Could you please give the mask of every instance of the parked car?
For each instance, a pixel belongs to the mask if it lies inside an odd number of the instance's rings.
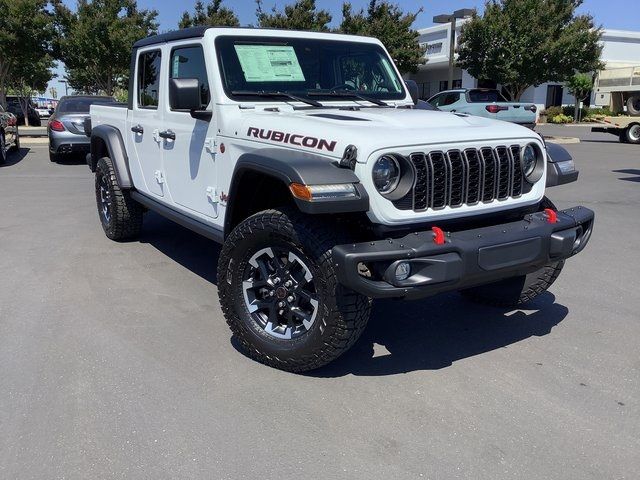
[[[66,96],[61,98],[54,113],[50,118],[47,127],[49,142],[49,154],[51,162],[56,162],[66,155],[88,153],[90,148],[90,141],[84,133],[84,120],[89,117],[90,106],[95,103],[115,103],[115,99],[107,96]]]
[[[40,118],[43,119],[49,118],[53,113],[54,109],[46,107],[36,107],[36,110]]]
[[[516,123],[534,129],[536,122],[536,105],[524,102],[508,102],[499,91],[492,89],[456,89],[441,92],[429,98],[427,102],[443,111],[456,112]]]
[[[351,347],[367,325],[373,298],[415,299],[447,291],[460,291],[468,298],[481,303],[514,307],[540,296],[557,278],[565,262],[588,244],[595,216],[585,206],[559,211],[545,195],[546,187],[562,183],[573,165],[572,158],[554,158],[559,167],[551,177],[544,140],[529,128],[485,118],[416,108],[417,90],[407,88],[383,44],[375,38],[310,32],[197,27],[146,38],[133,45],[128,105],[94,105],[84,128],[92,143],[87,162],[94,174],[97,213],[106,237],[119,241],[140,236],[146,210],[152,210],[223,245],[218,260],[217,287],[222,310],[238,343],[249,356],[274,367],[299,372],[324,366]]]
[[[17,118],[18,125],[25,125],[25,116],[24,114],[18,98],[13,96],[9,96],[11,97],[7,97],[7,111],[13,113]],[[40,117],[38,113],[30,102],[27,109],[29,124],[28,125],[38,127],[42,125]]]
[[[0,165],[6,163],[9,151],[18,151],[20,147],[19,129],[18,128],[16,116],[11,113],[4,110],[4,109],[0,104]]]

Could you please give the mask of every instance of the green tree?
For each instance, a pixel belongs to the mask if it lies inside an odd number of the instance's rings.
[[[569,91],[575,98],[574,120],[577,122],[580,121],[580,102],[586,99],[593,87],[593,76],[589,74],[577,73],[567,81],[567,86]]]
[[[0,0],[0,105],[6,107],[6,96],[9,88],[14,90],[18,88],[27,87],[33,90],[40,86],[41,77],[49,75],[44,84],[53,76],[45,65],[51,48],[51,41],[54,34],[53,19],[47,9],[48,0]],[[33,72],[26,71],[33,66]],[[37,70],[38,75],[30,75]],[[43,67],[39,71],[37,67]]]
[[[46,55],[36,61],[26,62],[20,64],[12,71],[12,75],[9,81],[9,91],[18,97],[19,103],[25,119],[25,125],[29,126],[28,109],[32,98],[36,92],[46,91],[48,83],[53,76],[52,69],[54,66],[54,62],[50,56]]]
[[[582,4],[582,0],[490,0],[485,5],[484,16],[474,15],[471,20],[463,25],[459,42],[457,64],[477,78],[493,80],[502,85],[514,101],[518,100],[527,88],[549,81],[567,81],[578,71],[592,71],[600,69],[600,46],[601,28],[595,28],[592,17],[588,15],[576,15],[576,9]]]
[[[422,9],[414,13],[405,13],[397,6],[385,0],[371,0],[367,9],[354,13],[350,3],[344,3],[342,11],[343,17],[339,30],[345,33],[369,36],[378,38],[386,47],[399,69],[403,73],[416,72],[419,66],[425,63],[425,48],[420,46],[418,41],[419,33],[411,27]]]
[[[58,93],[56,88],[54,87],[50,87],[49,89],[49,93],[50,95],[53,99],[57,99]]]
[[[157,32],[156,11],[138,9],[136,0],[78,0],[76,12],[72,11],[59,0],[53,0],[58,34],[56,53],[58,58],[65,64],[69,85],[76,91],[87,93],[101,93],[112,95],[117,87],[126,84],[129,75],[131,48],[136,41]]]
[[[329,31],[328,25],[331,21],[332,17],[328,11],[317,9],[315,0],[298,0],[293,4],[285,6],[283,12],[277,10],[275,5],[269,13],[265,12],[262,7],[262,0],[257,0],[257,15],[259,28],[271,28],[295,30],[316,31]]]
[[[240,26],[239,20],[233,10],[222,6],[222,0],[212,0],[205,6],[201,0],[198,0],[195,5],[193,15],[185,11],[179,23],[179,28],[186,28],[198,26],[230,26],[235,27]]]

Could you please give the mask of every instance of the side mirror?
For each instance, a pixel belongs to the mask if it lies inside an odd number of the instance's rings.
[[[193,118],[208,121],[212,119],[212,112],[201,110],[201,92],[199,80],[194,78],[176,78],[170,79],[169,88],[169,101],[171,110],[177,110],[188,111]]]
[[[201,105],[200,87],[198,79],[192,78],[176,78],[170,79],[169,92],[169,96],[170,106],[172,110],[186,110],[188,111],[200,109]]]
[[[418,87],[417,83],[413,80],[406,80],[405,83],[409,92],[410,95],[415,105],[417,105],[419,100],[418,93]]]

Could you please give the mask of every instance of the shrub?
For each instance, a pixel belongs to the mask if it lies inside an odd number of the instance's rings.
[[[570,117],[561,113],[559,114],[547,119],[550,123],[559,124],[573,123],[573,117]]]
[[[568,106],[564,106],[562,109],[563,114],[572,118],[575,118],[575,107],[572,105]],[[581,109],[580,114],[580,118],[582,119],[586,117],[590,114],[590,108],[585,106]]]
[[[611,111],[610,111],[609,107],[598,108],[594,107],[590,107],[589,110],[589,116],[607,116],[611,115]]]
[[[546,110],[541,113],[547,116],[547,119],[550,119],[554,117],[563,113],[562,108],[563,107],[554,106],[544,109]]]

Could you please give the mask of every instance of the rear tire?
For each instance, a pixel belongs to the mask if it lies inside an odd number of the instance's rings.
[[[50,162],[54,163],[58,163],[59,162],[61,158],[59,154],[49,151],[49,156]]]
[[[113,240],[120,241],[135,238],[139,235],[142,228],[144,208],[132,198],[128,190],[120,190],[112,163],[108,157],[99,159],[95,174],[95,191],[99,217],[104,231],[107,237]]]
[[[339,284],[331,253],[332,247],[347,240],[337,235],[335,226],[305,216],[294,210],[283,209],[262,211],[246,219],[233,230],[225,242],[218,263],[218,293],[224,315],[233,333],[248,356],[266,365],[291,372],[302,372],[319,368],[334,360],[350,348],[360,336],[366,325],[370,314],[371,300]]]
[[[630,97],[629,97],[626,103],[627,107],[627,112],[632,116],[640,116],[640,97],[639,95],[635,95]]]
[[[635,124],[628,127],[625,131],[625,135],[627,143],[636,144],[640,144],[640,124]]]

